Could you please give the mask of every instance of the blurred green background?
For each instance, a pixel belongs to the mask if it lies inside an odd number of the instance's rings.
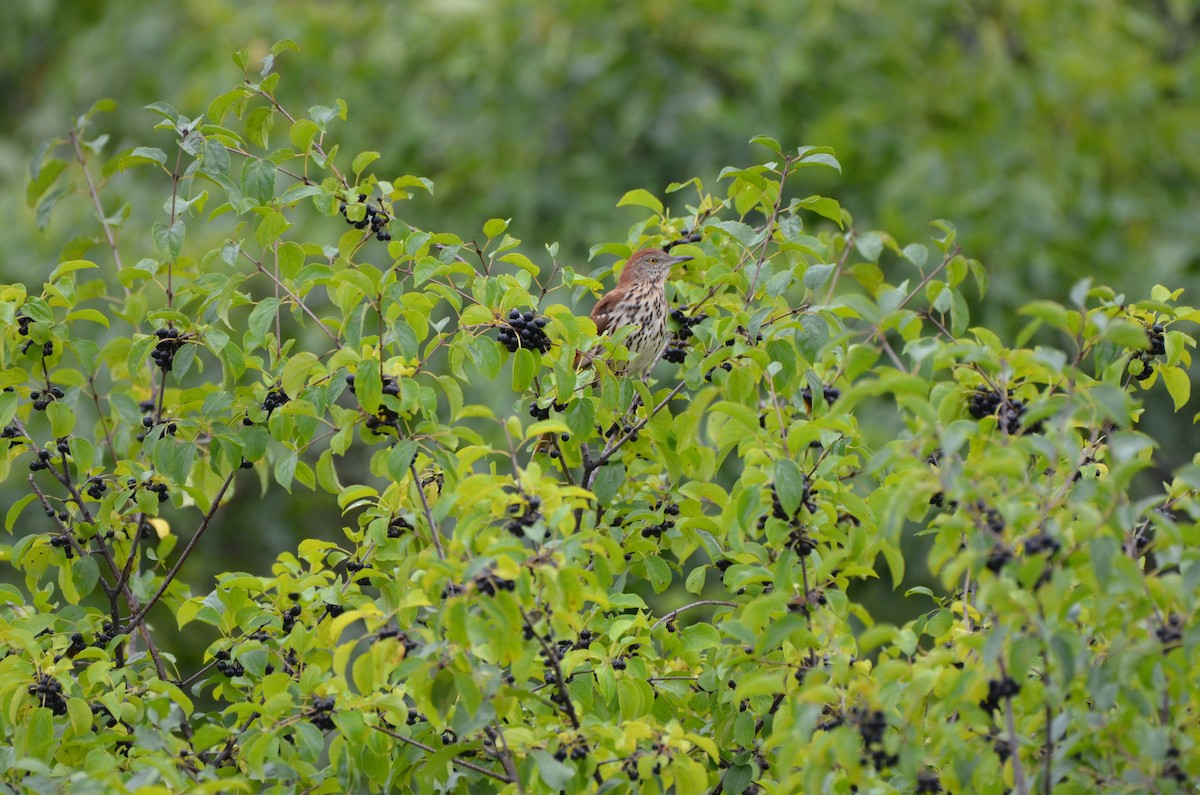
[[[164,100],[191,117],[242,78],[228,54],[246,46],[255,65],[276,39],[293,38],[301,48],[280,58],[280,99],[295,110],[345,99],[350,119],[332,130],[344,153],[379,150],[378,174],[418,174],[435,180],[436,192],[401,208],[407,222],[471,238],[488,217],[509,217],[531,256],[558,240],[564,260],[584,265],[590,245],[623,237],[641,211],[613,207],[624,191],[641,187],[661,195],[666,184],[697,176],[713,188],[721,166],[757,162],[769,154],[746,141],[762,132],[786,145],[832,145],[844,167],[841,178],[806,171],[799,192],[831,194],[853,213],[860,228],[885,228],[903,243],[926,238],[928,221],[945,217],[958,225],[965,252],[988,265],[993,289],[979,310],[985,323],[1012,333],[1015,307],[1033,298],[1065,299],[1069,285],[1084,275],[1144,297],[1154,282],[1196,290],[1200,215],[1200,4],[1189,0],[844,0],[649,0],[645,2],[440,0],[369,4],[322,0],[16,0],[7,4],[0,45],[0,279],[37,283],[70,237],[97,234],[83,197],[66,200],[43,232],[25,198],[29,156],[42,139],[62,132],[99,97],[115,98],[117,111],[100,116],[95,132],[110,134],[107,153],[139,145],[172,146],[143,105]],[[294,544],[297,532],[336,537],[339,517],[319,514],[277,492],[222,528],[223,544],[250,568]],[[140,171],[117,176],[105,194],[109,212],[128,201],[132,213],[122,232],[129,262],[152,249],[148,223],[159,216],[164,187]],[[1176,465],[1194,454],[1190,409],[1178,416],[1156,398],[1148,431],[1171,442],[1163,460]],[[345,226],[332,219],[309,238],[335,240]],[[210,572],[229,564],[226,556],[204,556]],[[687,191],[668,198],[677,212],[693,194]],[[238,499],[255,501],[248,481]]]

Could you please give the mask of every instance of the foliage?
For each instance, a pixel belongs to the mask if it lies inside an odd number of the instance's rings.
[[[376,152],[341,153],[342,101],[299,113],[277,100],[279,43],[264,66],[192,118],[161,102],[150,107],[174,144],[103,154],[101,103],[34,156],[31,198],[75,190],[95,206],[105,257],[66,256],[36,291],[18,283],[1,287],[0,477],[27,482],[27,495],[7,509],[5,556],[20,584],[0,586],[0,778],[12,791],[172,791],[739,792],[1184,790],[1197,774],[1195,704],[1198,468],[1183,466],[1153,499],[1131,498],[1131,480],[1154,466],[1155,440],[1138,430],[1147,389],[1187,404],[1195,311],[1164,286],[1138,301],[1081,281],[1066,302],[1027,303],[1015,344],[971,322],[968,300],[988,285],[983,266],[962,254],[954,225],[938,220],[928,245],[861,228],[835,199],[788,194],[838,163],[830,150],[755,139],[771,162],[722,170],[716,189],[694,180],[667,188],[689,201],[681,216],[644,188],[620,198],[643,214],[625,239],[595,246],[592,255],[623,258],[645,244],[666,244],[695,258],[673,282],[673,360],[645,383],[612,375],[605,356],[577,372],[575,351],[600,347],[620,359],[623,333],[601,338],[577,307],[602,289],[607,273],[583,274],[558,259],[556,246],[526,254],[500,218],[473,235],[423,230],[402,220],[406,200],[433,187],[425,178],[375,172]],[[346,517],[338,543],[306,538],[260,573],[229,559],[210,592],[193,593],[181,576],[236,490],[312,490]],[[847,591],[881,571],[897,587],[908,567],[902,537],[923,533],[940,587],[904,593],[926,612],[900,627],[877,622]],[[160,187],[164,214],[146,236],[105,203],[108,179],[126,170]],[[170,623],[186,628],[184,643],[207,643],[204,665],[190,669],[157,639]],[[549,336],[548,351],[520,346],[511,310]],[[509,396],[502,412],[463,397],[479,382]],[[299,217],[347,229],[333,245]],[[692,597],[668,610],[659,595],[680,584]],[[532,452],[545,433],[554,434],[554,457]]]

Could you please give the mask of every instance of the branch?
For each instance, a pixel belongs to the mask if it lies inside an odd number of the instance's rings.
[[[654,622],[650,628],[653,629],[664,623],[673,619],[681,612],[700,606],[715,605],[733,607],[738,607],[737,603],[724,600],[700,600],[680,607],[669,612]]]
[[[504,783],[515,783],[515,779],[453,756],[449,761],[453,764]],[[372,725],[373,728],[395,739],[429,753],[437,753],[438,749],[397,733],[378,725]]]
[[[597,471],[602,466],[627,442],[639,431],[683,389],[685,383],[681,381],[644,417],[633,425],[630,430],[603,450],[599,457],[586,464],[581,480],[583,488],[590,489]]]
[[[555,684],[558,693],[560,706],[564,709],[574,729],[578,730],[581,725],[575,713],[572,701],[567,690],[557,651],[541,634],[537,632],[524,609],[519,607],[520,613],[527,629],[538,641],[541,646],[546,657],[550,662],[554,670]]]
[[[112,253],[118,270],[123,268],[120,255],[112,228],[107,221],[99,199],[98,192],[87,167],[86,160],[79,142],[78,130],[72,130],[69,136],[88,187],[88,192],[97,213],[97,217],[103,229],[109,247]]]
[[[159,601],[178,574],[182,566],[192,552],[207,529],[236,473],[238,468],[234,468],[229,474],[216,495],[208,511],[203,518],[197,530],[183,550],[175,564],[168,573],[159,589],[147,603],[131,617],[124,630],[128,632],[142,623],[150,609]]]
[[[415,467],[415,462],[410,461],[409,466],[414,485],[420,497],[425,516],[429,526],[432,540],[440,559],[445,560],[445,553],[441,543],[440,535],[433,517],[432,512]]]
[[[1017,795],[1029,795],[1030,789],[1020,760],[1018,740],[1015,725],[1015,719],[1012,704],[1012,696],[1005,696],[1005,716],[1011,750],[1011,756],[1013,764],[1014,784],[1014,789]],[[1003,658],[1000,658],[999,665],[1001,676],[1007,679],[1007,673]]]

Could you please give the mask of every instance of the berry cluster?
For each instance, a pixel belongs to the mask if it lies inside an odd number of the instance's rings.
[[[369,227],[378,241],[386,242],[392,239],[391,235],[387,228],[390,219],[384,211],[367,202],[367,194],[359,194],[357,202],[365,204],[365,214],[363,219],[359,221],[354,221],[349,218],[347,212],[347,204],[343,201],[339,207],[339,211],[346,219],[347,223],[360,230]]]
[[[117,725],[118,721],[105,706],[98,702],[93,702],[88,706],[95,719],[99,719],[103,715],[107,715],[105,722],[107,728],[113,728]]]
[[[232,678],[244,675],[244,666],[239,662],[230,660],[229,652],[224,650],[216,652],[215,657],[217,658],[216,669],[228,678]]]
[[[401,516],[394,516],[389,522],[387,528],[387,537],[390,539],[400,538],[404,533],[412,530],[413,526],[407,519]]]
[[[78,632],[71,634],[69,644],[64,653],[70,659],[87,648],[87,644],[82,634]]]
[[[1157,323],[1147,328],[1150,348],[1138,351],[1131,360],[1131,366],[1134,361],[1141,361],[1141,370],[1133,376],[1139,381],[1146,381],[1154,374],[1153,360],[1157,357],[1165,354],[1165,327],[1161,324]]]
[[[108,489],[101,476],[90,476],[86,482],[86,494],[93,499],[99,500]],[[163,484],[163,490],[167,487]]]
[[[276,409],[289,402],[290,398],[282,388],[276,387],[268,392],[260,407],[267,412],[268,416]]]
[[[37,451],[37,459],[29,464],[29,469],[34,472],[49,469],[50,465],[49,461],[51,454],[49,450],[42,449]]]
[[[71,559],[75,556],[71,541],[70,535],[65,534],[54,535],[50,540],[50,545],[55,548],[62,548],[67,559]]]
[[[1061,544],[1055,539],[1043,531],[1026,540],[1024,546],[1024,550],[1027,555],[1035,555],[1046,551],[1052,558],[1061,548]]]
[[[548,322],[548,318],[529,311],[522,312],[513,308],[508,315],[507,326],[501,327],[496,340],[508,349],[510,353],[515,353],[518,348],[527,348],[544,353],[550,349],[551,342],[544,329]]]
[[[523,496],[522,501],[508,505],[507,511],[511,517],[506,526],[506,530],[516,537],[526,537],[526,531],[543,517],[540,513],[541,499],[535,496]]]
[[[1014,559],[1014,554],[1007,546],[1000,542],[997,542],[989,553],[985,564],[987,569],[994,573],[999,573],[1003,568],[1006,565]]]
[[[16,320],[18,324],[18,333],[22,336],[29,336],[29,327],[33,320],[32,318],[22,313],[17,313]]]
[[[47,674],[38,674],[35,684],[28,686],[27,693],[37,696],[40,706],[49,708],[53,714],[59,716],[66,715],[68,710],[66,699],[64,698],[62,685],[53,677]]]
[[[377,433],[380,427],[387,427],[398,428],[399,422],[399,414],[381,405],[376,414],[367,417],[365,424],[367,429]],[[398,396],[400,392],[399,384],[394,377],[384,375],[382,379],[382,395]],[[356,395],[355,386],[355,376],[351,374],[346,374],[345,379],[351,393]],[[280,391],[286,399],[286,394]]]
[[[17,427],[15,423],[11,423],[4,427],[2,431],[0,431],[0,438],[13,439],[20,438],[22,435],[19,428]]]
[[[704,321],[708,317],[704,314],[688,316],[682,308],[674,308],[670,314],[670,318],[679,324],[679,329],[672,334],[663,353],[663,359],[671,363],[682,363],[685,359],[689,346],[688,340],[694,335],[693,327]]]
[[[164,327],[155,331],[155,335],[159,340],[151,354],[157,366],[166,373],[172,370],[174,357],[182,346],[183,340],[178,330],[173,327]]]
[[[377,640],[382,640],[390,638],[394,638],[402,645],[405,650],[406,655],[417,649],[419,644],[408,635],[397,628],[391,627],[387,627],[378,631],[376,636]]]
[[[32,391],[29,396],[33,401],[32,405],[35,411],[44,411],[53,400],[61,399],[66,396],[64,392],[61,388],[51,385],[44,391]]]
[[[536,420],[545,420],[549,418],[551,409],[561,412],[567,408],[566,404],[562,404],[555,402],[550,405],[543,407],[535,400],[530,403],[528,410],[529,415]]]
[[[663,351],[662,358],[669,363],[680,364],[684,362],[689,347],[687,343],[680,340],[673,335],[667,344]]]
[[[587,758],[590,748],[583,737],[577,736],[565,744],[560,746],[554,753],[554,758],[560,762],[565,761],[568,757],[574,761],[579,761]]]
[[[332,716],[335,706],[335,700],[332,696],[327,698],[319,697],[314,699],[313,706],[309,713],[310,719],[314,726],[323,731],[333,730],[335,726]]]
[[[1181,790],[1187,787],[1190,780],[1188,775],[1180,765],[1179,760],[1181,753],[1178,748],[1173,745],[1167,749],[1166,756],[1167,760],[1162,769],[1162,776],[1169,779],[1173,780],[1180,785]]]
[[[923,769],[916,775],[916,786],[915,793],[929,795],[944,792],[938,774],[934,771],[930,769]]]
[[[663,245],[663,250],[668,252],[675,246],[700,242],[702,238],[699,232],[693,229],[688,231],[683,232],[681,238],[669,242]]]
[[[652,507],[654,511],[662,510],[666,517],[664,520],[656,524],[647,526],[640,531],[643,538],[659,538],[667,531],[671,529],[675,526],[675,522],[673,518],[678,516],[680,512],[679,506],[672,502],[660,500]]]
[[[178,424],[172,421],[167,421],[165,431],[167,435],[175,436],[178,429]],[[155,426],[155,422],[152,416],[145,416],[142,420],[142,426],[148,430]],[[138,441],[144,440],[146,433],[142,433],[137,436]]]
[[[1168,649],[1179,645],[1183,639],[1184,620],[1179,614],[1170,614],[1162,625],[1155,629],[1155,636],[1164,647]]]
[[[712,367],[705,373],[704,380],[707,382],[711,382],[717,367]],[[724,361],[719,367],[727,372],[731,371],[733,366],[732,362],[728,361]]]
[[[1020,691],[1020,685],[1014,680],[1005,676],[1001,678],[989,680],[987,697],[980,704],[981,709],[989,713],[994,713],[999,709],[1001,702],[1014,696]]]
[[[673,308],[670,314],[671,319],[680,324],[680,329],[676,332],[676,336],[683,341],[690,339],[694,334],[692,329],[707,319],[707,315],[703,313],[689,316],[685,313],[684,308]]]
[[[822,385],[822,394],[824,399],[827,404],[833,404],[840,396],[840,390],[830,385]],[[811,387],[806,386],[801,389],[801,397],[805,404],[807,409],[811,412],[813,401],[813,393]]]
[[[888,726],[884,713],[879,710],[864,710],[858,707],[852,707],[851,716],[858,729],[864,747],[867,752],[874,767],[878,770],[898,763],[898,755],[889,753],[885,750],[883,742],[885,732]]]
[[[297,618],[301,615],[302,611],[301,605],[294,604],[282,613],[282,630],[284,634],[289,633],[295,625]]]
[[[803,488],[800,505],[796,512],[797,516],[801,507],[812,513],[816,513],[818,509],[813,497],[816,493],[811,487],[808,477],[802,474],[803,482]],[[774,485],[771,489],[772,509],[772,518],[790,522],[795,522],[796,515],[789,516],[782,504]],[[765,527],[767,518],[765,516],[759,518],[759,529]]]
[[[117,626],[110,621],[105,621],[102,627],[102,631],[97,635],[93,645],[98,648],[104,649],[113,639],[122,634]]]
[[[490,570],[486,570],[475,577],[473,581],[479,592],[487,596],[493,596],[499,591],[507,591],[511,592],[515,590],[515,581],[501,578],[497,576]]]
[[[149,490],[156,493],[160,503],[165,502],[169,499],[169,489],[166,483],[158,482],[148,483],[142,484]],[[132,487],[134,483],[132,479],[126,483]]]
[[[973,418],[978,419],[993,415],[997,417],[1000,429],[1011,436],[1022,432],[1021,419],[1027,409],[1025,402],[1013,398],[1011,389],[1004,395],[997,390],[979,387],[973,391],[968,403],[968,410]],[[1043,428],[1042,422],[1038,421],[1028,427],[1027,431],[1031,433],[1041,433]]]

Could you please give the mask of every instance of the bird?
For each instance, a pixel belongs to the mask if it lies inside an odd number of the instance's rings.
[[[613,374],[642,378],[646,377],[660,358],[668,340],[667,325],[668,308],[665,285],[674,266],[692,260],[692,256],[672,255],[662,248],[645,248],[635,252],[628,258],[615,286],[602,297],[589,314],[599,334],[611,334],[628,325],[635,328],[622,340],[629,354],[627,361],[611,363]],[[580,351],[575,360],[576,369],[590,363],[598,354]],[[549,437],[543,436],[536,448],[539,453],[551,449]]]

